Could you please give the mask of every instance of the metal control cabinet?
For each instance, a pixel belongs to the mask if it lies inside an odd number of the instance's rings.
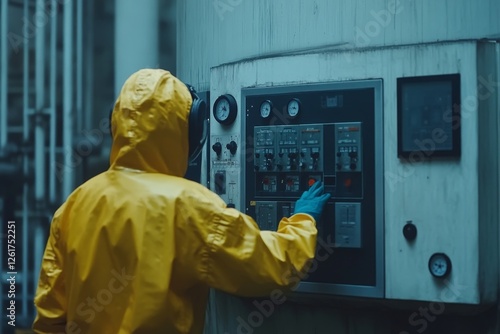
[[[325,191],[333,194],[318,225],[318,243],[316,260],[298,288],[298,292],[374,297],[384,297],[383,214],[382,90],[382,80],[366,81],[251,89],[242,89],[242,130],[245,135],[244,158],[241,168],[243,189],[242,193],[243,209],[255,218],[261,229],[276,230],[280,219],[293,214],[295,202],[306,189],[319,180],[325,183]],[[214,177],[224,178],[225,171],[219,168]],[[216,191],[225,192],[225,187],[217,187]]]

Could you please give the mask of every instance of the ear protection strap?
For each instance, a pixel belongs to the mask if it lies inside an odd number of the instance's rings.
[[[208,123],[208,117],[206,104],[204,100],[200,99],[196,93],[196,90],[190,84],[185,84],[191,94],[192,98],[192,103],[189,118],[189,161],[193,161],[198,156],[201,151],[206,140]]]

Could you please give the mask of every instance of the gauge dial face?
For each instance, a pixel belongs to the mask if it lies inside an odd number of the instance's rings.
[[[300,108],[300,102],[299,100],[294,98],[295,99],[290,100],[289,104],[288,102],[287,111],[289,116],[291,117],[295,117],[299,114]]]
[[[445,277],[450,273],[451,269],[451,261],[448,256],[442,253],[435,253],[437,254],[433,254],[429,260],[429,269],[431,273],[434,277],[441,278]]]
[[[226,94],[221,96],[215,101],[213,109],[213,114],[216,120],[220,123],[224,125],[228,125],[233,123],[236,118],[237,110],[237,105],[236,101],[233,96],[229,94]]]
[[[260,113],[262,118],[267,118],[270,116],[272,108],[272,102],[268,100],[267,100],[263,102],[260,107]]]
[[[220,121],[225,121],[227,120],[229,116],[230,108],[229,101],[226,99],[222,99],[216,104],[215,109],[215,117]]]

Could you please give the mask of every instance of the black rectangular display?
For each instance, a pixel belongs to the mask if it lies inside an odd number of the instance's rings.
[[[398,157],[410,159],[412,162],[426,160],[435,157],[459,157],[461,151],[460,110],[460,74],[455,74],[444,75],[397,78],[398,132]]]

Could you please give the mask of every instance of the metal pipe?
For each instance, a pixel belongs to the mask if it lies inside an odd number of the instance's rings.
[[[38,202],[43,202],[45,198],[45,144],[45,134],[44,123],[42,118],[45,111],[45,28],[45,24],[37,24],[35,40],[35,65],[36,63],[35,72],[35,119],[35,148],[34,152],[35,160],[35,200]],[[36,5],[36,12],[35,16],[41,16],[37,13],[44,13],[44,0],[37,0]]]
[[[87,12],[85,16],[86,20],[85,28],[86,34],[86,50],[85,63],[87,68],[92,69],[94,68],[94,55],[93,51],[94,41],[94,24],[93,20],[94,16],[94,0],[86,0],[87,8]],[[86,73],[85,104],[85,122],[84,124],[86,129],[90,129],[92,126],[93,106],[93,81],[94,83],[93,69],[85,72]]]
[[[63,74],[63,143],[65,154],[64,153],[63,180],[63,189],[62,194],[63,198],[67,198],[71,193],[73,189],[74,175],[74,166],[72,161],[73,155],[73,147],[72,143],[73,131],[73,86],[74,82],[73,75],[73,44],[73,1],[66,1],[64,5],[64,14],[63,45],[64,45]]]
[[[41,264],[45,247],[47,232],[46,226],[43,226],[43,224],[36,224],[34,231],[33,250],[35,254],[36,258],[34,262],[34,275],[35,273],[34,280],[34,289],[35,293],[38,283],[38,276],[40,272],[41,268]],[[44,217],[35,217],[35,221],[43,222],[45,220]]]
[[[38,179],[45,178],[45,141],[46,137],[45,130],[45,115],[41,113],[35,113],[35,124],[34,128],[35,134],[35,146],[34,150],[35,156],[35,212],[39,213],[44,212],[45,208],[44,196],[45,194],[45,182]],[[41,262],[43,255],[43,248],[39,247],[38,241],[40,237],[40,232],[43,236],[43,230],[45,226],[43,219],[37,218],[30,223],[30,230],[35,232],[34,235],[34,242],[29,244],[32,245],[32,255],[34,259],[33,264],[33,277],[35,278],[33,281],[33,291],[36,291],[38,283],[36,278],[37,278],[41,268]],[[41,194],[42,198],[38,198]],[[29,281],[26,278],[26,283]]]
[[[83,108],[82,110],[83,102],[83,92],[82,88],[83,84],[83,28],[82,20],[83,16],[83,7],[82,0],[77,0],[76,3],[76,106],[77,122],[76,127],[79,131],[83,130]]]
[[[29,96],[30,92],[29,87],[29,55],[30,39],[27,39],[23,47],[23,141],[28,143],[30,130],[29,117]],[[22,244],[28,247],[29,243],[29,201],[30,187],[26,181],[23,186],[22,235]],[[28,298],[29,288],[28,284],[22,284],[21,290],[22,300],[22,318],[27,319],[28,306],[29,296]],[[26,276],[29,269],[28,263],[29,261],[29,256],[28,251],[24,251],[22,257],[22,269]],[[25,176],[29,175],[29,156],[26,151],[23,155],[23,172]],[[23,0],[23,13],[25,18],[28,18],[30,13],[29,6],[29,0]],[[28,281],[25,277],[24,282]]]
[[[34,121],[34,172],[35,178],[34,182],[35,208],[36,212],[40,212],[45,209],[46,187],[46,159],[45,144],[46,136],[45,121],[46,91],[45,83],[46,33],[46,22],[37,22],[36,26],[35,45],[35,98]],[[43,251],[39,251],[38,243],[39,235],[43,226],[43,219],[39,218],[34,220],[30,228],[35,231],[34,240],[32,244],[32,256],[34,257],[33,272],[34,278],[39,274],[41,265],[40,262],[42,258]],[[44,0],[36,0],[36,4],[34,17],[45,17],[47,21],[49,19],[45,16],[44,5]],[[37,280],[33,279],[33,292],[37,287]],[[29,281],[27,276],[24,285]]]
[[[26,39],[23,49],[23,139],[26,143],[29,139],[29,134],[30,130],[29,123],[29,92],[30,94],[29,85],[29,55],[30,39]],[[29,0],[24,0],[23,13],[24,17],[28,17],[29,13]],[[26,176],[28,172],[27,167],[28,160],[27,159],[27,153],[24,156],[25,167],[24,171]]]
[[[45,149],[45,140],[46,136],[45,131],[45,124],[44,115],[41,113],[37,113],[35,116],[34,128],[35,134],[34,161],[35,169],[35,199],[37,208],[44,208],[45,192],[45,158],[46,154]]]
[[[8,71],[8,46],[7,42],[8,28],[8,1],[1,1],[0,10],[0,81],[0,149],[2,149],[6,146],[8,137],[7,134],[7,120],[8,122],[7,113],[7,93],[8,85],[7,87]]]
[[[57,0],[52,0],[51,27],[51,33],[50,48],[51,52],[50,63],[50,118],[49,159],[50,163],[54,165],[56,161],[56,133],[57,120],[56,109],[57,99],[56,101],[57,93],[57,76],[57,12]],[[56,170],[51,170],[49,177],[49,200],[52,204],[56,202]]]

